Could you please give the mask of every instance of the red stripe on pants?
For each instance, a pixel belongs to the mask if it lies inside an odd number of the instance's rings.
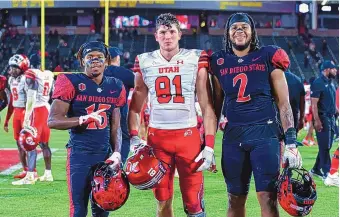
[[[72,196],[71,182],[70,165],[70,161],[71,149],[69,148],[67,148],[67,158],[66,171],[67,177],[68,191],[69,197],[70,213],[70,217],[73,217],[74,215],[74,206]]]

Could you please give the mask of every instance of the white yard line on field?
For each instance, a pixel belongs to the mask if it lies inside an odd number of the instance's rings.
[[[21,163],[17,163],[19,164],[14,165],[7,169],[1,172],[0,171],[0,175],[7,175],[11,174],[15,171],[21,169],[22,167]],[[42,152],[37,155],[37,161],[43,158],[43,154]],[[59,149],[51,148],[51,153],[52,153],[58,150]],[[11,149],[0,149],[1,150],[13,150]]]

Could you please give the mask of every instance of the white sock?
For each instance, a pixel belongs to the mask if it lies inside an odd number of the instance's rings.
[[[52,174],[51,175],[51,170],[45,170],[45,171],[44,175],[47,176],[51,176]]]

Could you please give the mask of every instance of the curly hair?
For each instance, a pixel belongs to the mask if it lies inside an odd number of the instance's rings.
[[[234,13],[229,17],[227,22],[225,26],[223,42],[224,47],[226,52],[233,53],[232,47],[232,43],[230,39],[229,33],[230,23],[231,19],[236,15],[240,15],[247,16],[250,21],[251,26],[251,30],[252,34],[251,33],[250,52],[258,49],[260,48],[259,41],[255,27],[254,21],[253,20],[251,16],[246,13]]]
[[[156,31],[158,30],[161,25],[162,25],[166,26],[170,28],[172,24],[175,24],[177,29],[180,31],[180,26],[179,22],[176,17],[176,16],[170,13],[166,13],[159,15],[156,20]]]

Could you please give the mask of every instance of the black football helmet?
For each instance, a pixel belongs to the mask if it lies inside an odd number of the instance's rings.
[[[308,215],[311,211],[314,204],[317,198],[316,186],[312,178],[308,172],[304,169],[298,169],[284,168],[281,174],[278,179],[277,186],[278,193],[277,194],[279,202],[281,206],[286,212],[292,216],[304,216]]]

